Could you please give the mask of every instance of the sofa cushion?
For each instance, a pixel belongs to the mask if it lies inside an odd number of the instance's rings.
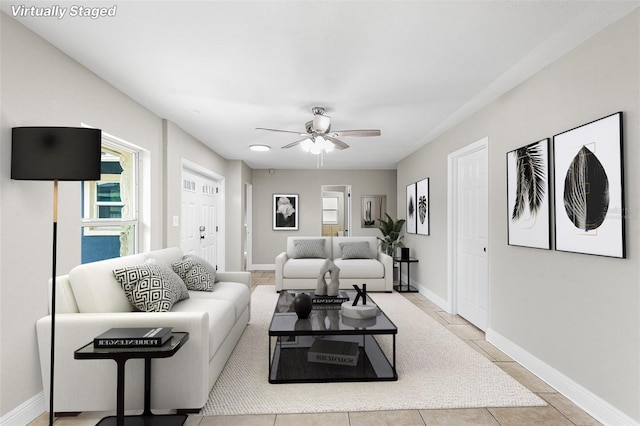
[[[376,259],[344,259],[340,258],[333,261],[340,269],[340,278],[364,278],[362,279],[371,278],[384,278],[384,267],[382,263]]]
[[[154,250],[149,252],[143,253],[147,260],[154,259],[160,263],[169,266],[173,263],[180,260],[183,256],[182,250],[177,247],[171,247],[169,248]]]
[[[229,332],[231,331],[235,323],[235,310],[233,306],[229,301],[217,299],[205,298],[194,298],[196,297],[181,301],[175,304],[171,310],[173,312],[207,312],[209,323],[209,359],[214,356],[219,347],[221,346]],[[217,291],[212,293],[200,293],[204,295],[212,295],[217,293]]]
[[[145,262],[146,258],[144,254],[138,254],[78,265],[69,272],[69,279],[78,307],[79,312],[83,313],[112,312],[132,312],[134,308],[126,296],[121,285],[115,278],[113,274],[114,269],[141,264]]]
[[[148,262],[141,265],[131,266],[114,270],[113,272],[116,279],[121,284],[125,294],[133,306],[142,311],[153,312],[165,312],[170,311],[174,303],[178,301],[190,297],[185,285],[177,274],[167,266],[157,263]]]
[[[236,321],[239,318],[250,303],[251,293],[249,287],[243,283],[219,281],[221,282],[216,283],[216,288],[214,292],[189,291],[191,298],[200,299],[212,299],[223,300],[231,302],[234,308]]]
[[[203,259],[197,256],[191,255],[186,255],[179,261],[172,264],[172,268],[180,277],[184,282],[189,290],[198,291],[213,291],[216,278],[216,273],[215,268]]]
[[[340,248],[342,252],[342,259],[369,259],[373,258],[368,242],[364,241],[358,241],[356,242],[347,242],[339,243]]]
[[[298,240],[294,240],[294,253],[293,258],[297,259],[304,258],[325,258],[324,248],[325,244],[325,239],[300,239]]]
[[[324,263],[326,259],[316,259],[310,258],[308,259],[290,259],[284,264],[283,271],[283,278],[318,278],[320,269]]]

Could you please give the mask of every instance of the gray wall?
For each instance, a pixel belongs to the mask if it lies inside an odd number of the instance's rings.
[[[424,177],[431,177],[431,237],[408,235],[406,241],[421,261],[412,272],[412,278],[439,297],[447,300],[447,154],[487,136],[489,141],[489,283],[490,334],[501,336],[633,419],[640,423],[640,257],[639,253],[640,159],[639,123],[640,103],[640,12],[636,11],[608,28],[398,164],[398,211],[403,211],[405,200],[404,189],[406,184]],[[507,246],[506,153],[516,148],[573,128],[618,111],[623,111],[624,159],[625,179],[627,260]]]
[[[0,11],[0,47],[2,54],[0,73],[1,112],[0,135],[0,339],[2,345],[0,361],[0,418],[42,392],[42,385],[34,322],[48,314],[47,284],[51,273],[52,203],[53,186],[51,182],[16,181],[10,180],[11,127],[19,126],[79,126],[83,123],[97,128],[135,144],[149,151],[149,203],[147,229],[150,235],[145,248],[156,249],[169,245],[179,245],[179,233],[164,219],[180,212],[180,161],[185,158],[224,175],[231,182],[247,178],[246,166],[228,167],[229,163],[173,124],[167,123],[111,86],[57,49]],[[80,182],[60,182],[59,192],[57,272],[63,275],[80,262]],[[240,249],[226,253],[227,267],[240,264]],[[235,198],[229,198],[226,205],[227,218],[241,209],[240,204],[234,205]],[[238,238],[240,225],[236,224],[227,233],[227,240]]]
[[[253,170],[253,263],[261,265],[274,265],[276,256],[286,249],[286,236],[307,236],[322,235],[322,185],[351,185],[352,209],[352,235],[357,236],[369,235],[376,236],[381,235],[379,230],[374,228],[361,228],[360,222],[361,212],[360,196],[365,195],[387,195],[387,210],[392,217],[396,218],[396,170],[356,170],[352,171],[319,169],[317,170],[274,170],[272,175],[268,170]],[[299,231],[273,231],[271,214],[272,206],[272,196],[276,193],[290,193],[299,194]]]

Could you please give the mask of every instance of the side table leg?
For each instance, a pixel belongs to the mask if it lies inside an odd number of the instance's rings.
[[[115,360],[117,364],[117,399],[116,422],[117,426],[124,426],[125,422],[124,412],[125,406],[125,367],[126,359],[119,358]]]
[[[150,403],[151,381],[151,358],[145,358],[144,389],[144,409],[143,416],[152,416],[153,414],[150,409]]]

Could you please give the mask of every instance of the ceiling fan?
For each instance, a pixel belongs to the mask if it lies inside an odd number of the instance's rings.
[[[274,129],[259,127],[255,129],[296,134],[304,138],[282,146],[284,150],[301,144],[304,150],[316,154],[320,154],[323,152],[330,152],[334,147],[341,150],[348,148],[350,146],[337,138],[352,136],[366,137],[371,136],[380,136],[380,130],[371,129],[367,130],[353,130],[331,131],[331,118],[324,114],[324,107],[316,107],[312,108],[314,119],[305,123],[306,133],[294,131]]]

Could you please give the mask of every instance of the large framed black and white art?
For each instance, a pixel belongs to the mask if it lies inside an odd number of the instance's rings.
[[[553,139],[554,151],[555,246],[556,250],[621,258],[625,258],[623,165],[622,150],[622,113],[618,112],[568,131],[555,135]]]
[[[507,153],[508,245],[521,246],[544,249],[550,249],[550,206],[551,202],[549,191],[550,187],[549,172],[549,138],[516,149]]]
[[[429,226],[429,215],[430,211],[429,198],[429,177],[416,182],[417,222],[417,234],[425,235],[429,235],[430,231]]]
[[[273,194],[272,220],[273,224],[273,230],[281,230],[298,231],[298,194]]]
[[[406,188],[406,232],[411,234],[415,234],[416,232],[417,221],[416,216],[416,182],[409,184]]]

